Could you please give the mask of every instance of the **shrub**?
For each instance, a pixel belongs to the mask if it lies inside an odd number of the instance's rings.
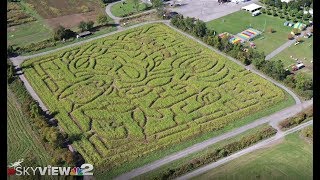
[[[54,31],[54,40],[58,40],[67,39],[74,37],[76,33],[69,29],[66,29],[62,26],[58,26]]]
[[[104,25],[108,24],[109,20],[107,15],[101,14],[97,17],[97,23],[103,25]]]
[[[272,27],[268,27],[270,28],[267,28],[267,32],[272,33],[274,32],[274,29]]]

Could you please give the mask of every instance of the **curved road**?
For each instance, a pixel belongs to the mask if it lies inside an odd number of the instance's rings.
[[[274,136],[259,143],[242,150],[231,155],[227,157],[217,161],[205,166],[198,169],[180,177],[175,180],[183,180],[190,179],[197,176],[202,174],[219,166],[235,159],[241,156],[249,153],[264,147],[274,142],[279,139],[283,138],[285,136],[300,130],[304,128],[313,124],[313,120],[311,120],[307,122],[293,128],[281,133],[278,133]]]
[[[116,24],[119,24],[119,21],[123,18],[115,16],[111,13],[111,7],[116,4],[123,2],[125,0],[121,0],[121,1],[114,2],[107,5],[105,10],[106,14],[114,20]]]

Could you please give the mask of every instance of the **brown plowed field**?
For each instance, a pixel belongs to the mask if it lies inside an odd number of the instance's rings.
[[[80,21],[96,20],[95,19],[97,15],[104,12],[104,6],[100,0],[26,0],[27,3],[31,4],[37,13],[46,20],[46,21],[50,26],[55,27],[60,24],[67,28],[71,28],[77,26]]]

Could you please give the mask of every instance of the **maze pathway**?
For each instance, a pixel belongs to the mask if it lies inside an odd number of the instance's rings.
[[[285,94],[282,90],[266,80],[187,38],[163,24],[151,24],[132,29],[78,46],[63,50],[52,54],[34,58],[26,61],[22,65],[26,76],[30,83],[51,112],[57,112],[56,117],[61,127],[71,136],[76,136],[79,140],[73,143],[74,147],[83,155],[87,162],[102,164],[106,167],[111,168],[161,149],[166,148],[207,132],[220,129],[234,121],[271,106],[285,99]]]

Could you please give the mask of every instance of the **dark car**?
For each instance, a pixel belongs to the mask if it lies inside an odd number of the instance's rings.
[[[165,17],[168,19],[170,19],[175,16],[179,14],[180,13],[174,12],[167,12],[169,13],[165,13],[164,16]]]

